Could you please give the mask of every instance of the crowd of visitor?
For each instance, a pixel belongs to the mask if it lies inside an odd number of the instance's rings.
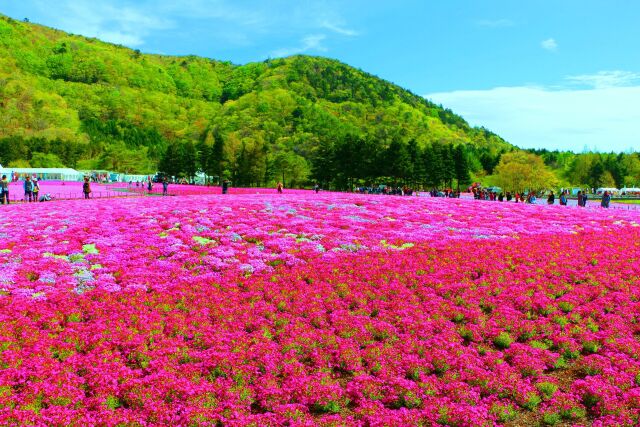
[[[410,196],[414,194],[414,189],[407,186],[389,186],[382,185],[378,186],[367,186],[355,187],[355,193],[366,194],[393,195]]]
[[[497,201],[501,202],[505,201],[510,202],[513,200],[517,203],[524,203],[533,204],[537,203],[538,196],[542,197],[544,193],[538,194],[534,191],[525,192],[499,192],[477,187],[471,188],[474,199],[481,200]],[[586,207],[589,199],[589,191],[585,190],[579,190],[576,195],[577,201],[577,206],[582,207]],[[559,198],[559,204],[567,207],[569,198],[569,190],[562,189]],[[601,200],[601,207],[606,208],[610,208],[611,195],[608,191],[604,191]],[[556,198],[554,191],[550,191],[546,194],[548,206],[555,204]]]
[[[553,191],[538,194],[534,191],[524,192],[497,191],[496,188],[484,188],[475,185],[468,189],[476,200],[536,204],[538,196],[542,197],[546,195],[546,204],[553,205],[556,201],[556,197]],[[380,185],[355,187],[355,192],[363,194],[397,195],[406,196],[419,195],[415,190],[407,186],[393,186]],[[24,197],[23,202],[49,201],[53,198],[48,194],[41,195],[40,183],[36,176],[26,176],[23,181]],[[84,177],[82,190],[85,200],[92,197],[91,182],[101,182],[104,176],[89,175]],[[455,191],[451,189],[433,189],[427,193],[432,197],[453,198],[460,198],[460,191]],[[0,182],[0,204],[9,204],[9,181],[6,175],[2,175]],[[135,181],[135,187],[152,194],[155,178],[148,177],[146,181]],[[586,207],[589,197],[589,190],[579,190],[576,195],[578,207]],[[612,195],[609,191],[604,191],[601,198],[601,207],[609,209]],[[570,194],[568,190],[562,189],[559,196],[559,204],[567,207]],[[161,177],[156,181],[162,184],[162,195],[167,197],[170,180],[166,177]],[[222,180],[221,185],[223,194],[227,194],[230,184],[229,180]],[[277,193],[283,193],[284,185],[279,181],[276,186]],[[312,189],[316,193],[320,192],[320,187],[316,182]],[[134,182],[129,181],[129,187],[133,188]]]
[[[23,182],[24,198],[24,202],[42,202],[51,200],[51,196],[48,194],[41,194],[39,181],[36,177],[26,176]],[[0,183],[0,204],[10,204],[10,193],[9,186],[10,182],[6,174],[1,176]],[[12,175],[12,179],[16,178]]]

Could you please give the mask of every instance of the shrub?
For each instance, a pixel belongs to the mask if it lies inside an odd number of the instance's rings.
[[[561,417],[559,413],[553,412],[548,412],[543,415],[542,423],[546,425],[550,425],[552,426],[557,424],[561,421]]]
[[[600,348],[600,344],[594,341],[587,341],[583,343],[583,352],[587,354],[593,354],[597,353]]]
[[[547,400],[551,398],[554,395],[558,388],[558,385],[555,384],[550,382],[543,382],[536,384],[536,388],[539,390],[543,397]]]
[[[510,334],[506,332],[502,332],[495,338],[494,338],[493,342],[496,347],[500,349],[506,349],[510,347],[510,346],[513,342],[514,341]]]
[[[494,403],[490,409],[490,413],[496,416],[497,421],[503,423],[514,420],[516,417],[516,411],[513,406],[514,405],[508,404]]]
[[[534,410],[542,401],[542,399],[536,393],[532,392],[531,392],[527,394],[527,398],[526,399],[522,406],[526,409],[530,410]]]

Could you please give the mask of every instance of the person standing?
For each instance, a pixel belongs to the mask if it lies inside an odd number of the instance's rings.
[[[278,182],[277,185],[277,192],[280,194],[284,193],[283,192],[283,184],[280,182]]]
[[[222,183],[222,194],[226,194],[228,193],[229,181],[225,179]]]
[[[611,196],[608,191],[605,191],[602,197],[601,206],[604,208],[609,208],[611,197]]]
[[[5,199],[7,204],[9,204],[9,183],[6,175],[2,175],[2,179],[0,181],[0,200],[1,204],[5,204]]]
[[[555,196],[553,191],[551,191],[547,199],[547,203],[550,205],[553,205],[555,202]]]
[[[560,205],[562,206],[566,206],[567,204],[567,200],[566,191],[562,191],[560,198]]]
[[[588,195],[587,191],[585,191],[582,196],[582,207],[586,207],[588,199]]]
[[[583,206],[582,203],[583,198],[582,193],[581,191],[578,191],[577,196],[577,202],[579,207],[581,207]]]
[[[148,193],[151,193],[153,189],[153,184],[151,178],[148,179],[147,190],[148,188]]]
[[[26,176],[25,179],[23,186],[24,188],[24,194],[25,192],[24,198],[25,202],[31,202],[33,198],[33,183],[30,176]]]
[[[165,177],[162,182],[163,188],[163,196],[167,196],[168,192],[168,181],[166,177]]]
[[[33,201],[35,202],[39,201],[39,192],[40,188],[39,186],[39,182],[37,178],[34,178],[33,181],[32,185],[33,189],[32,191],[33,193]]]
[[[84,179],[83,188],[84,197],[85,199],[89,199],[90,197],[91,189],[90,188],[89,177],[85,177]]]

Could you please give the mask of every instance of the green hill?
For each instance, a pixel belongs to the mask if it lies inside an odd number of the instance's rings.
[[[240,65],[192,56],[182,57],[143,54],[131,49],[29,23],[22,22],[0,15],[0,163],[39,166],[62,165],[84,169],[107,169],[128,172],[150,173],[160,169],[190,176],[196,168],[234,178],[235,183],[266,184],[285,171],[289,181],[368,179],[383,176],[421,181],[452,179],[445,170],[430,178],[429,162],[447,162],[454,154],[453,146],[463,145],[471,170],[492,169],[500,152],[513,148],[490,131],[470,127],[461,117],[391,83],[331,59],[301,56]],[[397,172],[408,158],[412,173]],[[346,159],[364,166],[352,169],[353,164],[338,165]]]

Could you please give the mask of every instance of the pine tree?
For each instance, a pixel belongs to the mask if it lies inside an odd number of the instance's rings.
[[[160,160],[158,167],[159,171],[164,173],[169,176],[176,177],[180,174],[181,170],[181,159],[179,147],[178,147],[176,142],[170,142]]]
[[[469,172],[469,164],[466,151],[465,146],[461,144],[456,146],[454,150],[455,176],[456,181],[457,179],[457,187],[459,191],[461,185],[465,186],[469,184],[471,180]]]
[[[201,139],[197,146],[198,170],[205,174],[205,181],[209,182],[208,181],[210,175],[209,170],[210,170],[211,156],[211,148],[206,139]]]
[[[213,145],[211,149],[210,158],[210,173],[213,175],[217,175],[219,180],[222,181],[224,173],[225,162],[224,153],[224,148],[225,142],[221,135],[218,131],[215,131],[213,135]]]
[[[182,168],[181,172],[185,174],[189,181],[191,182],[195,176],[197,171],[197,163],[198,157],[196,149],[192,141],[188,140],[181,145],[181,164]]]
[[[410,171],[410,156],[405,143],[398,140],[393,140],[386,151],[385,155],[386,161],[386,175],[394,178],[394,180],[399,180],[403,181],[404,179]]]

